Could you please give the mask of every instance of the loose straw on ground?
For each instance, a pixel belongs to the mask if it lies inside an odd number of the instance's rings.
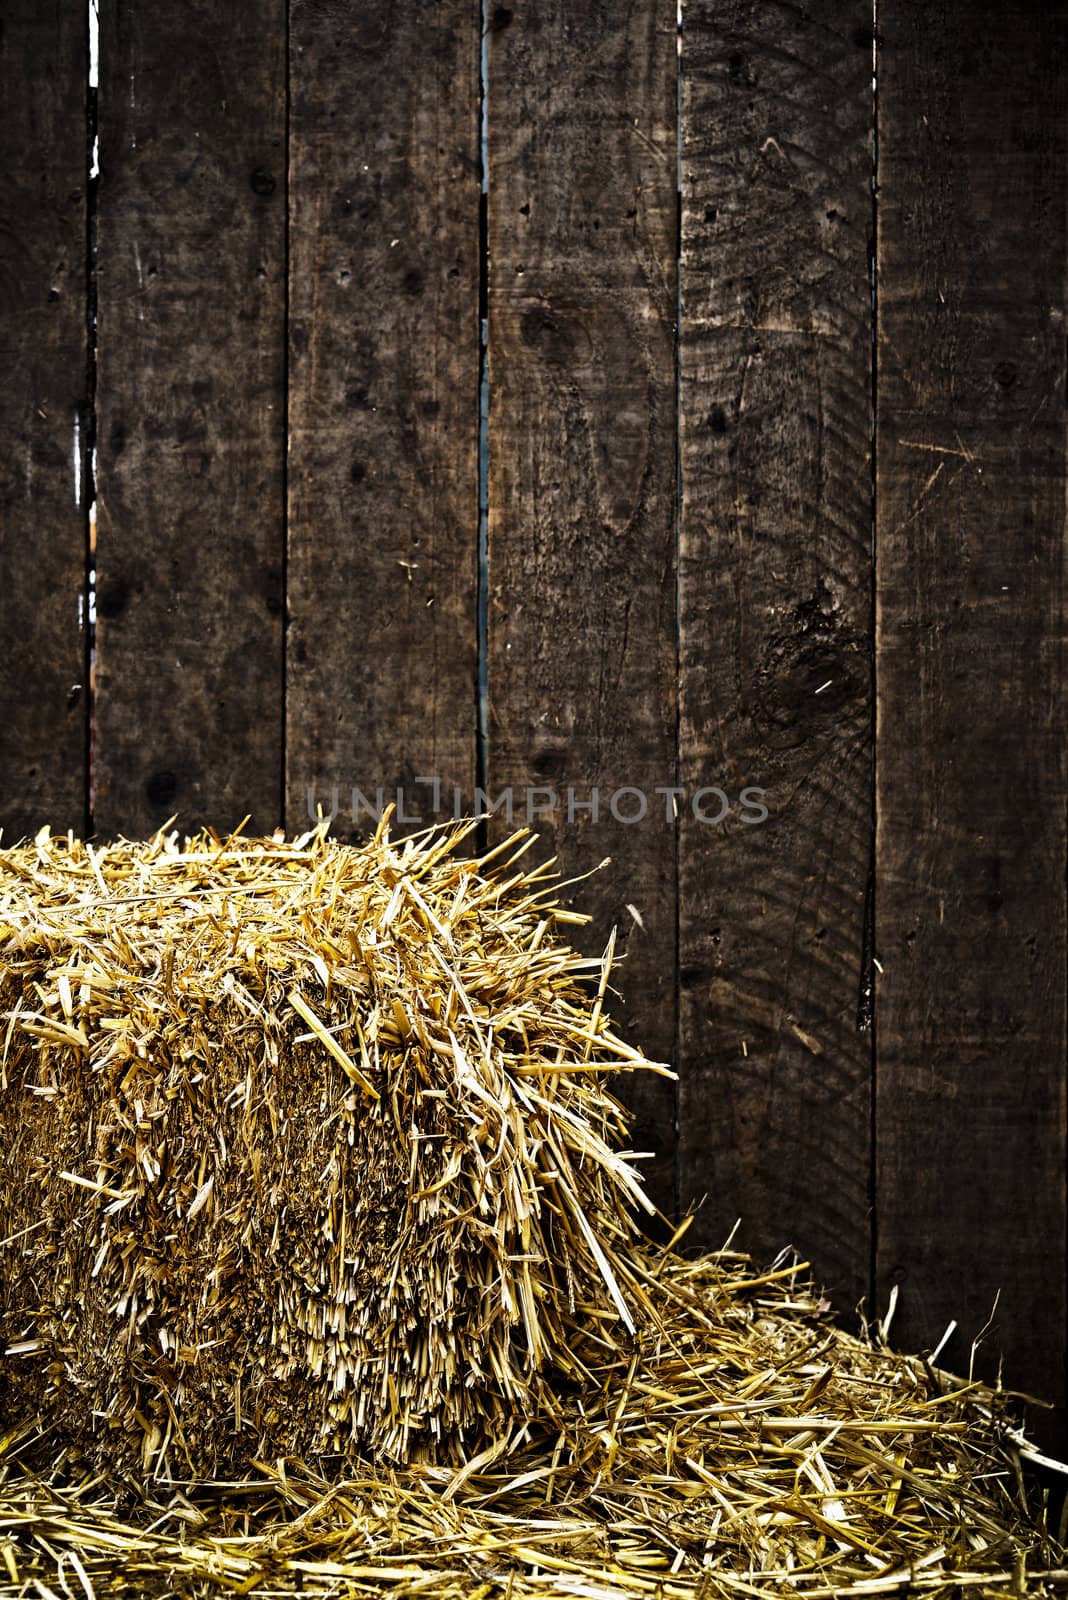
[[[603,1323],[583,1344],[584,1386],[559,1400],[551,1415],[518,1420],[462,1465],[418,1464],[396,1469],[363,1458],[328,1478],[295,1460],[261,1464],[240,1480],[216,1486],[155,1482],[144,1501],[126,1505],[92,1473],[79,1473],[60,1455],[44,1469],[50,1441],[17,1435],[0,1448],[0,1595],[81,1593],[79,1567],[94,1595],[418,1595],[506,1600],[565,1594],[591,1600],[693,1600],[787,1593],[805,1597],[1057,1593],[1068,1588],[1068,1561],[1027,1502],[1018,1454],[1004,1423],[1005,1398],[835,1329],[798,1263],[757,1274],[741,1256],[721,1255],[690,1262],[644,1245],[635,1251],[635,1270],[662,1304],[665,1334],[646,1333],[628,1350]]]

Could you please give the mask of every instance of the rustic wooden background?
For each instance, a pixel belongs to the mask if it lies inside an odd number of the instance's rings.
[[[614,861],[577,892],[594,950],[619,926],[623,1023],[653,1054],[679,1063],[678,1096],[660,1080],[634,1093],[652,1186],[666,1209],[700,1203],[692,1237],[716,1245],[731,1230],[761,1258],[795,1244],[843,1307],[883,1313],[897,1284],[896,1341],[929,1349],[956,1320],[942,1360],[961,1369],[1001,1292],[985,1360],[1004,1349],[1007,1380],[1061,1406],[1065,1380],[1065,539],[1066,8],[988,0],[879,0],[876,37],[871,0],[672,0],[361,0],[187,0],[174,7],[101,0],[98,53],[81,5],[4,0],[0,52],[8,153],[0,177],[0,814],[8,841],[38,827],[141,834],[166,820],[304,828],[307,790],[442,781],[474,788],[766,788],[767,822],[648,819],[636,826],[560,807],[543,827],[569,873]]]

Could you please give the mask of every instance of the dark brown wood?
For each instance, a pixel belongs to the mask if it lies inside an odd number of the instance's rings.
[[[4,8],[0,46],[0,73],[6,121],[4,162],[0,178],[0,344],[5,378],[0,392],[0,701],[0,827],[5,845],[48,822],[56,831],[84,827],[86,804],[86,652],[87,508],[84,499],[87,383],[86,194],[88,167],[86,104],[87,64],[84,8],[19,0]]]
[[[280,821],[282,712],[284,310],[285,300],[285,7],[282,0],[251,0],[238,11],[201,0],[171,9],[120,0],[101,8],[99,279],[97,651],[95,722],[95,820],[100,833],[145,832],[177,812],[183,828],[204,821],[226,831],[251,812],[253,830],[270,830]]]
[[[681,773],[689,787],[719,785],[732,807],[718,827],[682,813],[680,854],[681,1190],[684,1204],[704,1202],[696,1232],[718,1244],[740,1216],[739,1242],[764,1258],[793,1243],[846,1307],[867,1289],[869,1270],[870,1039],[862,1009],[864,908],[870,853],[870,442],[871,12],[862,2],[771,8],[745,0],[689,0],[684,12],[682,69],[681,616]],[[748,785],[766,790],[767,821],[739,801]],[[711,796],[702,809],[714,817],[723,806]]]
[[[398,5],[380,0],[359,6],[294,0],[291,25],[291,241],[287,760],[288,821],[292,828],[308,826],[308,792],[328,810],[337,786],[339,834],[366,832],[371,815],[351,808],[352,789],[388,800],[402,787],[407,815],[433,820],[433,787],[416,780],[439,778],[443,807],[457,786],[470,806],[475,774],[477,649],[479,270],[479,7],[476,0]]]
[[[490,7],[488,40],[489,236],[489,790],[493,801],[512,788],[518,821],[525,820],[527,786],[556,791],[557,803],[540,827],[567,874],[586,872],[610,854],[613,863],[574,895],[594,921],[575,940],[598,955],[615,925],[623,958],[613,1015],[649,1055],[669,1060],[674,1049],[675,831],[656,788],[675,783],[674,334],[675,302],[676,45],[674,0],[592,7],[552,0],[536,7]],[[667,1209],[674,1205],[674,1088],[667,1080],[622,1083],[620,1093],[637,1113],[636,1148],[657,1152],[646,1170],[653,1197]],[[637,815],[646,796],[649,815],[632,825],[612,818],[612,797],[623,787],[640,791],[616,800],[619,816]],[[579,809],[594,786],[600,790],[601,818]]]
[[[900,1283],[895,1342],[921,1348],[939,1340],[951,1318],[961,1328],[942,1359],[960,1370],[1000,1291],[1001,1305],[984,1364],[988,1371],[999,1344],[1009,1352],[1005,1380],[1061,1403],[1065,1357],[1065,405],[1066,114],[1068,110],[1068,22],[1063,9],[957,1],[934,8],[879,0],[878,620],[877,957],[878,1276],[881,1302]]]

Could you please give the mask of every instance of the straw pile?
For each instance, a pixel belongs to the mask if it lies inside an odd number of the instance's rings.
[[[625,1124],[602,1073],[647,1064],[612,1033],[602,1013],[607,961],[591,995],[583,962],[554,931],[574,915],[549,902],[545,870],[518,867],[529,834],[476,864],[455,854],[470,824],[395,844],[384,826],[362,850],[327,841],[322,829],[293,844],[196,838],[182,851],[173,836],[101,849],[41,833],[34,844],[0,852],[0,1241],[0,1374],[9,1402],[63,1417],[64,1434],[94,1460],[138,1474],[228,1476],[258,1457],[342,1455],[357,1446],[384,1460],[477,1446],[516,1416],[541,1408],[544,1388],[578,1377],[571,1349],[574,1320],[606,1319],[632,1332],[649,1311],[619,1244],[629,1236],[640,1181],[616,1148]]]
[[[639,1246],[635,1270],[662,1307],[669,1336],[642,1333],[633,1344],[614,1339],[607,1324],[589,1332],[584,1387],[561,1397],[550,1414],[513,1421],[489,1447],[457,1466],[353,1461],[330,1481],[301,1462],[266,1464],[246,1479],[215,1488],[156,1483],[147,1504],[124,1509],[93,1474],[79,1476],[60,1454],[51,1469],[33,1472],[19,1439],[0,1440],[0,1596],[221,1596],[422,1596],[432,1600],[710,1600],[788,1594],[811,1600],[845,1597],[1055,1594],[1068,1588],[1065,1554],[1030,1507],[1004,1398],[837,1330],[797,1264],[756,1274],[743,1257],[721,1255],[694,1262]],[[37,1440],[38,1460],[54,1447]]]
[[[48,838],[0,855],[3,1045],[0,1087],[0,1449],[0,1600],[20,1596],[431,1596],[446,1600],[692,1600],[788,1593],[799,1597],[1059,1593],[1068,1588],[1068,1561],[1029,1495],[1008,1397],[833,1326],[801,1263],[785,1259],[763,1273],[729,1250],[692,1260],[640,1240],[632,1220],[641,1189],[618,1146],[626,1124],[603,1079],[642,1060],[611,1032],[603,1010],[610,962],[582,963],[554,932],[568,920],[544,874],[517,866],[518,840],[476,863],[457,858],[463,827],[396,844],[381,830],[364,851],[329,844],[320,832],[296,843],[166,839],[102,851]]]

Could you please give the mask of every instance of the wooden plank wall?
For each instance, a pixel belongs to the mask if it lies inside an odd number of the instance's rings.
[[[1009,1341],[1009,1380],[1060,1401],[1065,1373],[1065,343],[1067,18],[1063,8],[954,0],[931,15],[899,1],[880,6],[877,579],[876,679],[879,687],[876,938],[884,969],[877,977],[877,1268],[880,1297],[902,1285],[900,1339],[927,1344],[955,1317],[962,1327],[946,1358],[967,1363],[969,1336],[984,1325],[1000,1292],[1001,1306],[984,1365]]]
[[[249,0],[238,28],[233,13],[202,0],[172,11],[117,0],[101,7],[99,133],[101,174],[97,234],[97,508],[93,819],[101,833],[150,831],[174,815],[230,830],[249,812],[255,827],[268,832],[280,821],[282,685],[285,231],[285,10],[281,0]]]
[[[6,379],[0,387],[0,717],[0,826],[9,840],[50,821],[57,829],[84,829],[88,820],[87,483],[88,381],[87,327],[88,51],[84,20],[67,7],[23,0],[4,9],[0,70],[10,121],[0,182],[0,339]]]
[[[352,792],[409,792],[408,816],[432,790],[414,780],[428,776],[472,796],[475,772],[479,325],[479,12],[468,0],[398,5],[392,0],[372,0],[357,11],[293,0],[290,38],[290,192],[288,630],[286,661],[287,818],[294,829],[308,825],[308,790],[329,809],[338,788],[338,833],[366,832],[368,814],[353,815]]]
[[[680,860],[681,1188],[689,1198],[707,1194],[704,1234],[724,1236],[738,1216],[741,1242],[763,1256],[790,1242],[814,1258],[837,1299],[855,1304],[868,1288],[871,1043],[863,996],[865,900],[871,841],[870,429],[871,26],[864,4],[823,0],[802,9],[731,0],[693,0],[686,14],[682,78],[681,605],[682,770],[734,799],[750,785],[766,791],[767,821],[737,804],[719,827],[683,811]]]
[[[41,825],[140,834],[165,820],[301,830],[320,802],[347,838],[366,830],[351,791],[431,812],[506,792],[570,875],[613,863],[571,891],[592,922],[578,937],[597,955],[616,928],[621,1025],[681,1076],[628,1087],[652,1190],[667,1215],[697,1205],[693,1240],[716,1245],[730,1232],[763,1259],[790,1243],[807,1256],[843,1311],[884,1312],[898,1284],[897,1340],[929,1349],[958,1321],[942,1359],[961,1369],[1000,1289],[984,1361],[1006,1351],[1006,1379],[1063,1406],[1066,1350],[1064,519],[1065,499],[1066,18],[1021,6],[879,0],[877,35],[871,1],[635,0],[522,7],[477,0],[344,7],[331,0],[255,0],[241,15],[197,1],[181,20],[132,0],[103,7],[97,89],[87,19],[55,4],[8,7],[0,47],[11,136],[0,188],[0,336],[7,362],[0,464],[0,821],[9,840]]]
[[[489,336],[488,781],[493,797],[508,789],[549,808],[544,836],[568,873],[589,873],[607,855],[613,861],[575,896],[593,920],[586,937],[591,955],[618,929],[624,1026],[655,1059],[670,1060],[674,1051],[676,910],[674,828],[658,790],[675,782],[675,378],[676,45],[673,0],[604,7],[551,4],[493,11],[487,45]],[[639,1120],[635,1148],[656,1153],[645,1169],[658,1204],[674,1208],[674,1090],[668,1079],[628,1085]]]

